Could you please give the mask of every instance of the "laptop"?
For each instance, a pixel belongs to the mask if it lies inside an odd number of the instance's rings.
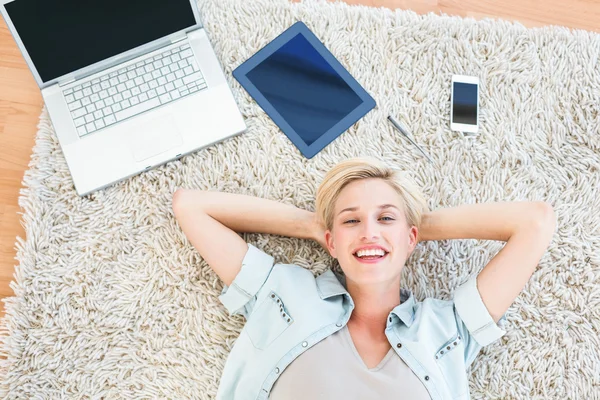
[[[0,10],[39,86],[78,194],[83,196],[170,161],[243,132],[246,126],[202,23],[194,0],[105,0],[94,2],[70,0],[0,0]]]

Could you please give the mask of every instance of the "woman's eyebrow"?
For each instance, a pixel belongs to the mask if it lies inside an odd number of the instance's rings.
[[[395,208],[399,211],[398,207],[392,204],[384,204],[377,207],[380,209]],[[344,212],[351,211],[355,211],[359,209],[359,207],[350,207],[344,209],[338,213],[338,216],[342,214]]]

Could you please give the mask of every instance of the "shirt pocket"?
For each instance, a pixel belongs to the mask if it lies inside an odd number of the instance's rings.
[[[283,301],[275,291],[271,290],[267,297],[255,308],[245,326],[247,334],[254,347],[262,350],[266,348],[276,339],[292,324],[294,320],[287,310]]]
[[[468,379],[465,368],[464,359],[464,345],[461,335],[457,332],[454,336],[447,341],[443,346],[439,348],[435,355],[435,360],[443,375],[448,388],[451,394],[453,399],[468,399],[469,386],[468,385]]]

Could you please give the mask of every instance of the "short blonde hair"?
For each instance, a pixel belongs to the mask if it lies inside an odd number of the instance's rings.
[[[317,216],[327,229],[332,232],[335,204],[343,188],[352,182],[361,179],[376,178],[381,179],[395,189],[402,199],[407,223],[409,227],[414,225],[420,230],[423,213],[430,212],[427,203],[420,189],[407,173],[390,167],[375,158],[367,157],[358,157],[345,160],[335,165],[326,175],[317,190],[316,199],[316,212]]]

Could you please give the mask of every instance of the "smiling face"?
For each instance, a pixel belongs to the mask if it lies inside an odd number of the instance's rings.
[[[391,186],[381,179],[370,178],[353,181],[343,188],[335,204],[332,230],[326,230],[325,238],[330,255],[337,259],[348,280],[368,284],[399,280],[403,266],[415,247],[418,230],[415,226],[409,227],[406,220],[402,198]],[[357,250],[365,248],[383,249],[383,257],[371,260],[357,257]],[[360,251],[358,255],[365,255]]]

